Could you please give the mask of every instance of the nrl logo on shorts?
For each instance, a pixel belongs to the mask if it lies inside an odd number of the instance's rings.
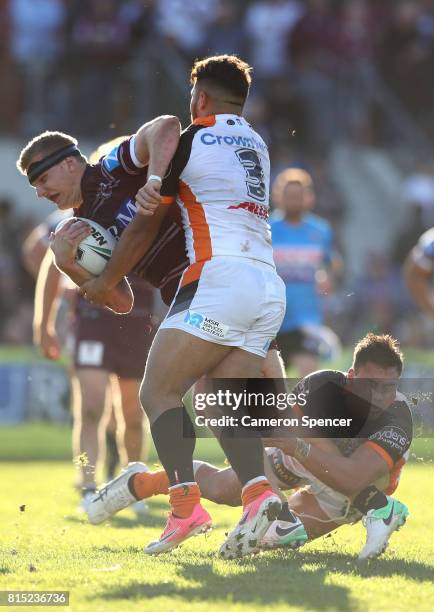
[[[203,316],[197,313],[193,313],[189,311],[187,311],[184,321],[185,322],[195,327],[200,328],[204,320]]]

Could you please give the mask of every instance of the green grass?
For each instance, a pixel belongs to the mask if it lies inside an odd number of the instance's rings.
[[[0,462],[7,461],[23,462],[34,461],[69,461],[71,457],[71,429],[69,425],[43,422],[27,422],[18,426],[0,426]],[[212,462],[222,462],[224,457],[216,441],[212,438],[198,439],[196,455]],[[410,460],[429,462],[434,461],[434,441],[430,439],[415,439],[412,445]],[[151,454],[151,460],[158,460],[153,448]]]
[[[28,422],[15,426],[0,426],[0,474],[2,469],[1,462],[22,462],[71,461],[71,429],[69,425],[44,422]],[[224,462],[224,456],[218,444],[214,438],[207,438],[197,440],[197,456],[206,457],[208,461],[220,463]],[[157,461],[157,456],[152,446],[150,456],[150,462]]]
[[[113,518],[110,524],[93,527],[76,511],[77,498],[72,486],[75,468],[70,462],[1,463],[0,535],[0,590],[70,590],[71,610],[84,612],[114,610],[209,611],[296,610],[346,611],[415,610],[422,612],[431,610],[434,599],[433,527],[434,521],[434,465],[416,463],[405,467],[398,497],[410,506],[411,516],[404,529],[393,536],[388,552],[380,559],[361,565],[356,563],[355,558],[363,543],[364,530],[361,525],[345,526],[329,537],[307,545],[298,552],[273,552],[245,560],[225,562],[217,558],[216,551],[225,533],[239,517],[239,510],[204,503],[214,518],[215,527],[210,536],[194,538],[179,549],[167,555],[149,558],[142,553],[142,547],[161,532],[167,507],[166,499],[160,496],[151,501],[149,517],[141,522],[128,510]],[[19,509],[25,503],[25,512]]]

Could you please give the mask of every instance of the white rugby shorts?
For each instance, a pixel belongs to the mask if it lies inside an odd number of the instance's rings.
[[[237,347],[265,358],[270,343],[278,333],[285,313],[286,301],[285,285],[272,266],[262,262],[245,258],[226,256],[217,256],[209,260],[192,264],[184,272],[174,300],[160,329],[179,329],[213,343]]]
[[[283,454],[283,459],[284,467],[290,472],[301,479],[297,486],[302,488],[312,494],[315,498],[318,504],[325,514],[329,517],[330,521],[339,524],[350,524],[358,521],[362,516],[360,512],[351,505],[350,499],[337,491],[327,486],[318,479],[296,459],[289,455]],[[286,482],[279,480],[278,474],[274,473],[278,479],[279,487],[284,491],[287,487]],[[270,447],[266,449],[266,455],[271,456],[276,449]]]

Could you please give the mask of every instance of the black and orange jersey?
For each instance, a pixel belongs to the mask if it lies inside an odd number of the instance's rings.
[[[404,394],[397,393],[395,401],[386,409],[381,411],[373,410],[368,398],[362,398],[354,392],[354,379],[350,380],[344,372],[331,370],[323,370],[308,375],[297,384],[293,392],[297,394],[304,393],[306,397],[306,405],[301,408],[296,407],[296,411],[315,418],[335,417],[352,419],[348,437],[333,437],[333,440],[343,455],[348,457],[352,455],[356,449],[365,444],[383,458],[389,469],[389,484],[385,492],[390,493],[397,487],[401,470],[408,457],[413,435],[413,424],[411,411]]]

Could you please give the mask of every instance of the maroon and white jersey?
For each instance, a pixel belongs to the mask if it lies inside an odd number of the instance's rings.
[[[92,219],[110,231],[117,240],[136,214],[135,198],[137,191],[145,184],[147,176],[147,168],[137,160],[134,148],[134,135],[116,146],[95,165],[87,165],[81,183],[83,202],[81,206],[73,212],[77,216]],[[178,207],[171,206],[153,243],[148,251],[135,267],[133,272],[161,291],[162,300],[170,305],[178,286],[181,274],[188,264],[185,247],[185,240]]]

